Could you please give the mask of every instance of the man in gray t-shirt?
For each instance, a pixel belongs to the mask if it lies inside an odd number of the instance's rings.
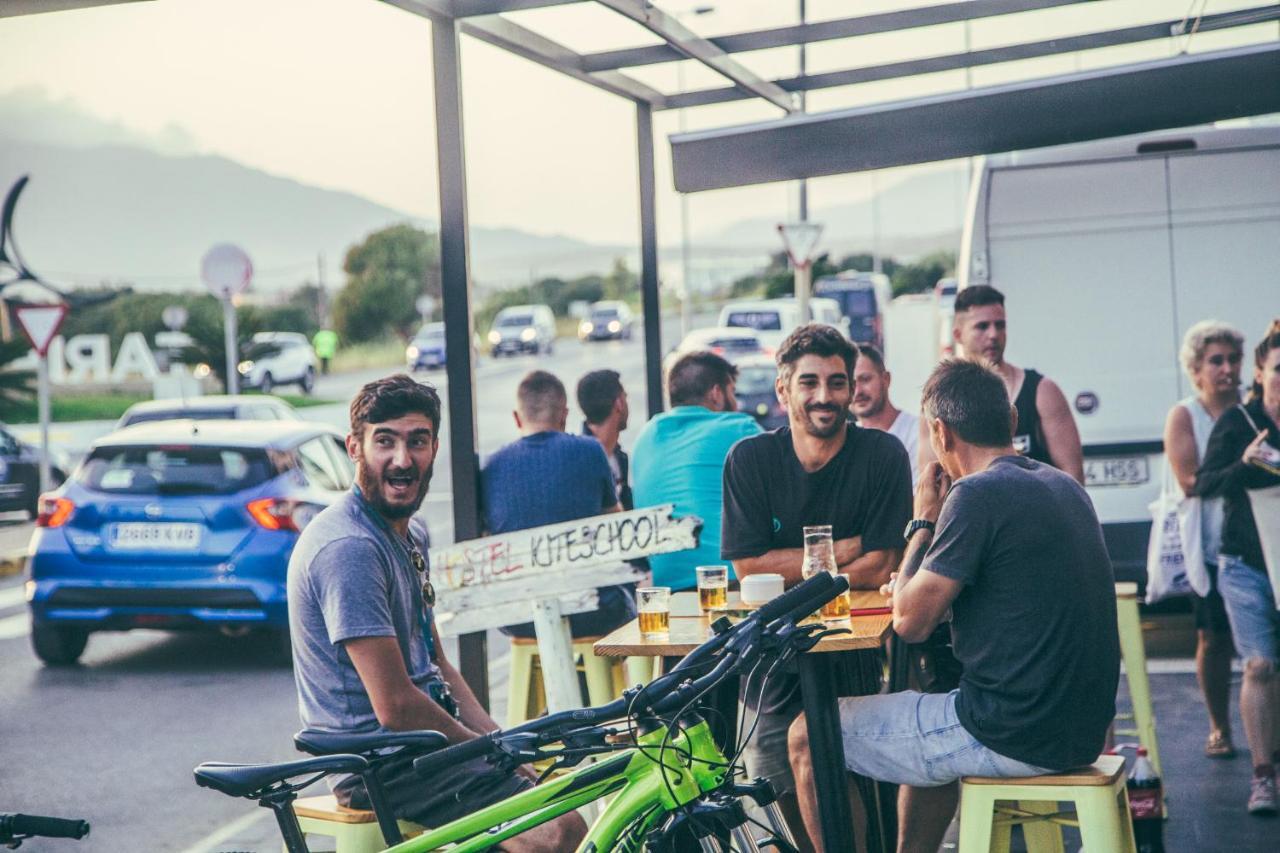
[[[442,651],[434,624],[425,527],[414,517],[428,490],[437,449],[441,402],[434,389],[403,374],[366,384],[352,401],[347,451],[356,464],[356,487],[308,524],[293,551],[288,572],[290,623],[300,715],[306,729],[343,732],[438,730],[456,744],[498,728]],[[409,755],[404,761],[393,760],[378,772],[397,817],[437,827],[531,787],[532,772],[499,772],[481,758],[430,781],[415,776]],[[574,812],[503,842],[503,849],[520,853],[573,849],[585,834],[585,824]],[[333,788],[341,804],[368,808],[367,794],[358,778],[348,777]]]
[[[841,699],[841,721],[846,767],[869,778],[900,784],[898,850],[937,850],[957,805],[959,779],[965,776],[1007,777],[1041,775],[1093,763],[1101,750],[1115,710],[1119,657],[1113,576],[1097,518],[1083,487],[1063,472],[1017,454],[1012,444],[1016,417],[997,373],[975,361],[951,360],[938,365],[923,390],[923,409],[937,461],[924,468],[906,534],[907,550],[898,573],[883,591],[892,597],[894,630],[908,643],[920,643],[949,618],[955,654],[964,670],[959,689],[943,694],[901,693]],[[791,760],[797,780],[813,778],[804,720],[790,729]],[[813,834],[818,819],[811,783],[799,786],[806,825]]]

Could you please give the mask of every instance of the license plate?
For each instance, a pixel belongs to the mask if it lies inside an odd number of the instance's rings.
[[[111,542],[112,548],[132,550],[150,549],[174,551],[190,551],[198,549],[201,537],[202,525],[190,523],[158,523],[128,522],[116,524],[112,533]]]
[[[1087,486],[1128,486],[1144,484],[1149,480],[1148,458],[1144,456],[1134,457],[1104,457],[1084,460],[1085,481]]]

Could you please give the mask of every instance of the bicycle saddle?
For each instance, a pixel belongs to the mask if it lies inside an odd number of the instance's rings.
[[[302,730],[295,734],[294,741],[297,750],[314,755],[329,755],[337,753],[349,753],[362,754],[385,748],[398,747],[410,747],[416,752],[429,752],[446,746],[449,742],[444,734],[433,730],[423,730],[403,732],[377,732],[355,733]]]
[[[212,788],[228,795],[246,797],[254,795],[271,785],[293,777],[311,773],[325,774],[336,773],[360,773],[368,769],[368,762],[359,755],[332,755],[327,757],[311,758],[272,764],[235,764],[219,762],[208,762],[198,765],[194,770],[196,784],[202,787]]]

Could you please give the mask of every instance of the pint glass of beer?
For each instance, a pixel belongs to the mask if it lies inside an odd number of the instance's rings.
[[[667,587],[637,588],[637,601],[640,631],[643,639],[657,639],[666,637],[669,633],[669,602],[671,590]]]
[[[834,575],[839,570],[835,558],[831,525],[803,527],[804,557],[802,575],[806,580],[820,571],[826,571]],[[823,619],[842,618],[849,616],[849,604],[847,593],[842,593],[824,605],[819,613]]]
[[[726,607],[727,603],[728,577],[728,567],[721,565],[701,566],[696,568],[697,587],[699,594],[700,608],[704,613]]]

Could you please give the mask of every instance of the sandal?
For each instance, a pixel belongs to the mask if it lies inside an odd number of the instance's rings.
[[[1206,756],[1212,758],[1227,759],[1235,757],[1236,752],[1229,736],[1222,732],[1211,732],[1207,738],[1204,751]]]

